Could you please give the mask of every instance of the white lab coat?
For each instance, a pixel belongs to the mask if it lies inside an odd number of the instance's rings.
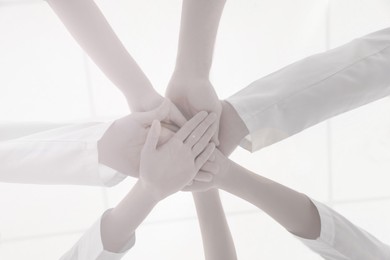
[[[390,247],[380,241],[369,233],[358,227],[336,212],[322,203],[312,200],[316,207],[319,213],[321,221],[321,230],[320,237],[314,240],[299,238],[301,237],[296,236],[299,240],[312,250],[320,255],[325,259],[330,260],[383,260],[390,259]]]
[[[100,219],[96,221],[94,225],[85,233],[83,235],[80,239],[66,254],[62,256],[60,260],[118,260],[125,256],[128,251],[134,246],[135,242],[135,233],[119,252],[110,252],[104,249],[102,242],[101,235],[101,220],[104,216],[109,210],[107,210]]]
[[[253,152],[284,139],[320,122],[386,96],[390,95],[390,27],[354,40],[344,45],[326,52],[308,57],[256,81],[226,100],[235,108],[235,109],[247,127],[250,133],[241,143],[242,147]],[[321,236],[316,240],[307,240],[299,238],[303,243],[326,259],[333,260],[379,260],[390,259],[390,248],[331,209],[318,202],[314,202],[317,207],[321,217]]]
[[[253,83],[226,100],[236,109],[251,133],[243,141],[241,145],[248,150],[254,151],[281,140],[329,118],[386,96],[390,94],[390,29],[385,29],[363,37],[337,48],[324,53],[315,55],[293,64]],[[1,181],[17,182],[82,184],[91,185],[113,185],[125,177],[108,169],[99,169],[97,158],[97,140],[109,125],[88,124],[80,128],[57,129],[44,133],[0,143],[0,160],[7,163],[0,170]],[[123,253],[115,254],[104,252],[100,236],[100,220],[98,220],[62,259],[120,259],[133,244],[133,239],[129,242]],[[23,167],[18,172],[14,166],[16,162]],[[55,141],[58,136],[62,141]]]
[[[252,83],[247,87],[227,99],[229,103],[233,106],[248,128],[250,133],[241,143],[242,147],[253,152],[264,147],[284,139],[320,122],[373,101],[380,99],[390,94],[390,27],[354,40],[342,46],[320,54],[314,55],[292,64]]]
[[[0,124],[0,170],[0,182],[47,184],[70,184],[104,186],[112,186],[123,180],[126,176],[98,163],[98,156],[97,143],[112,123],[86,123],[61,126],[46,124]],[[120,259],[135,244],[135,236],[133,236],[120,253],[112,253],[104,250],[100,233],[100,227],[101,217],[96,222],[81,238],[61,259],[66,260],[89,260],[96,259],[103,260]]]
[[[0,141],[0,181],[4,182],[21,183],[52,184],[70,184],[104,186],[111,186],[116,184],[125,178],[124,175],[113,170],[98,163],[98,157],[97,142],[112,123],[82,123],[80,124],[74,124],[39,132],[29,135],[27,130],[24,136],[16,138]],[[6,128],[10,129],[15,128],[11,125],[2,127],[0,134],[12,136],[12,133],[8,133]],[[25,127],[29,128],[28,123]]]

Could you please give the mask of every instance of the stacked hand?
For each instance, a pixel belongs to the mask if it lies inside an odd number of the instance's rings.
[[[199,112],[179,130],[165,143],[159,146],[159,142],[161,130],[161,126],[158,121],[154,121],[151,127],[144,146],[141,153],[139,182],[145,187],[152,191],[156,199],[160,200],[180,190],[192,181],[201,182],[206,178],[208,173],[199,171],[211,156],[215,148],[214,143],[209,143],[215,132],[218,124],[213,124],[217,118],[214,113],[209,114],[206,112]]]
[[[219,143],[218,137],[219,127],[219,121],[221,116],[222,110],[222,106],[220,101],[212,85],[208,79],[193,79],[185,77],[179,76],[173,76],[168,86],[166,91],[166,95],[180,110],[188,119],[197,113],[197,112],[202,111],[214,112],[217,116],[218,127],[216,132],[212,140],[218,147]]]
[[[166,98],[157,108],[147,112],[136,112],[115,121],[99,142],[99,162],[111,167],[121,172],[130,176],[137,177],[139,173],[140,157],[140,153],[144,144],[150,126],[154,120],[162,121],[164,126],[161,130],[161,136],[159,140],[160,144],[165,143],[174,133],[170,130],[176,130],[185,124],[187,120],[184,117],[175,106],[175,105]]]
[[[212,154],[219,142],[219,129],[222,107],[208,77],[212,63],[213,50],[217,31],[225,0],[210,1],[206,0],[183,1],[182,18],[176,67],[174,76],[167,89],[167,98],[163,97],[154,90],[151,83],[116,35],[93,0],[68,0],[64,1],[48,0],[49,4],[88,55],[124,95],[133,114],[115,121],[98,143],[99,162],[128,175],[139,177],[139,181],[117,207],[108,214],[102,224],[103,244],[114,250],[119,249],[134,231],[154,206],[154,201],[149,201],[149,191],[158,201],[189,185],[193,187],[204,185],[204,190],[214,186],[218,177],[213,175],[222,169],[216,162],[223,158],[220,153]],[[212,201],[214,214],[209,216],[198,212],[202,223],[211,222],[218,231],[227,230],[222,237],[215,238],[216,243],[206,249],[206,259],[235,259],[234,246],[230,237],[217,194],[207,194],[202,203],[194,201],[198,205]],[[223,131],[220,136],[224,142],[223,152],[234,147],[234,143],[229,142],[231,129],[222,124]],[[205,235],[202,229],[203,237],[212,236],[216,233],[211,229]],[[226,245],[224,250],[218,250],[222,245]],[[178,107],[185,116],[180,113]]]
[[[178,156],[169,166],[173,169],[180,170],[183,172],[193,173],[193,169],[191,164],[186,165],[184,162],[188,163],[188,160],[177,160],[186,153],[184,153],[181,146],[174,145],[183,132],[195,131],[191,136],[195,136],[198,139],[190,138],[186,139],[185,144],[193,146],[193,152],[196,156],[200,156],[205,151],[206,145],[215,145],[210,140],[215,137],[218,130],[218,116],[214,113],[200,120],[202,115],[207,115],[207,112],[198,113],[195,117],[186,123],[186,120],[173,103],[166,98],[162,104],[155,109],[147,112],[136,112],[115,121],[99,142],[100,152],[99,151],[100,162],[130,176],[138,177],[144,165],[157,165],[164,164],[169,161],[167,156],[171,156],[176,153]],[[215,158],[215,154],[210,158],[208,157],[205,161],[198,159],[196,175],[185,184],[190,184],[195,183],[193,191],[207,190],[203,186],[207,187],[211,187],[214,176],[217,172],[218,167],[211,159]],[[148,157],[149,164],[146,159],[142,160],[141,153],[144,157],[148,155],[145,150],[150,139],[153,134],[158,136],[156,146],[160,148],[149,155],[160,153],[158,157]],[[169,145],[169,150],[162,145]],[[196,187],[202,185],[201,189]],[[154,178],[159,178],[156,174]]]

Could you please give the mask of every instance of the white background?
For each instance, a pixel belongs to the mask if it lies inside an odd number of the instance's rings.
[[[390,99],[386,98],[323,123],[254,154],[238,149],[231,158],[252,170],[304,193],[331,206],[384,241],[390,244],[390,115]],[[45,2],[29,0],[0,0],[0,117],[2,121],[42,121],[55,122],[119,117],[128,113],[126,103],[117,90],[84,54]],[[212,74],[212,80],[220,97],[225,98],[257,79],[301,58],[338,46],[354,38],[390,26],[390,0],[228,0],[219,31]],[[131,187],[135,180],[129,179],[110,189],[89,187],[0,184],[0,259],[15,260],[29,259],[50,260],[59,258],[101,214],[106,208],[114,206]],[[180,17],[181,0],[97,0],[98,4],[126,47],[143,69],[159,92],[163,94],[174,65]],[[202,244],[190,194],[179,193],[160,204],[137,231],[137,244],[124,259],[175,259],[198,260],[203,258]],[[236,245],[239,259],[293,259],[306,260],[319,259],[264,213],[243,201],[222,192],[223,201]]]

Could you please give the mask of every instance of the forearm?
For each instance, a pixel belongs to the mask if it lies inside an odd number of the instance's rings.
[[[128,147],[132,146],[128,141],[126,143],[127,137],[130,133],[130,125],[123,121],[127,118],[122,118],[113,122],[104,134],[97,144],[98,152],[98,160],[100,164],[103,164],[121,173],[129,176],[138,177],[138,171],[133,171],[134,167],[133,162],[130,158],[130,156],[134,155],[130,153]]]
[[[311,201],[306,195],[297,192],[273,181],[251,172],[233,162],[230,162],[230,167],[223,179],[222,177],[219,185],[220,188],[241,198],[251,203],[261,209],[289,231],[303,238],[314,239],[319,236],[321,228],[320,218],[317,209]]]
[[[137,227],[141,224],[157,203],[158,201],[152,193],[143,187],[141,183],[137,182],[130,192],[127,195],[114,209],[109,212],[102,221],[101,228],[102,226],[102,240],[105,249],[112,252],[119,252],[127,242],[133,235]]]
[[[217,188],[206,192],[193,193],[193,196],[197,212],[200,227],[202,235],[203,245],[205,253],[205,259],[209,260],[230,259],[237,259],[234,243],[226,218]],[[245,137],[247,130],[232,106],[226,102],[222,102],[222,113],[220,121],[220,124],[227,127],[220,128],[220,135],[221,143],[219,148],[227,157],[237,147],[241,139]]]
[[[228,157],[237,147],[245,136],[249,134],[249,131],[246,126],[244,122],[236,111],[231,104],[225,101],[222,101],[222,111],[220,120],[220,124],[219,137],[221,141],[218,148],[224,155]]]
[[[226,218],[219,195],[218,190],[211,190],[206,192],[193,193],[193,196],[196,207],[198,217],[200,226],[205,254],[205,259],[210,260],[217,260],[221,259],[228,260],[232,260],[237,259],[234,243],[230,232]]]
[[[219,23],[226,0],[183,0],[182,13],[178,51],[174,75],[187,78],[209,78],[209,72],[211,68],[213,52]]]
[[[54,11],[75,39],[97,65],[106,75],[123,93],[130,104],[136,103],[140,96],[144,96],[153,91],[152,85],[134,60],[130,55],[114,32],[96,4],[93,0],[46,0]]]

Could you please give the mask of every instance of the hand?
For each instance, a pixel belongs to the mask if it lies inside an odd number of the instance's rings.
[[[198,80],[194,80],[182,77],[173,76],[168,86],[166,91],[166,95],[180,110],[188,119],[195,114],[200,111],[204,111],[213,112],[217,115],[217,122],[219,122],[222,110],[222,107],[217,95],[212,85],[209,80],[205,79]],[[212,140],[217,146],[219,145],[218,134],[218,129]]]
[[[214,152],[210,158],[203,166],[199,172],[203,174],[204,178],[202,179],[195,179],[182,189],[183,191],[198,192],[204,192],[214,188],[219,188],[224,179],[228,173],[230,167],[231,161],[219,150],[215,148]]]
[[[218,148],[222,153],[228,157],[236,148],[240,143],[242,139],[250,133],[246,126],[244,122],[231,104],[225,101],[221,101],[222,111],[220,121],[219,134],[220,144]]]
[[[146,94],[140,94],[136,101],[133,100],[131,104],[128,99],[128,103],[131,110],[136,113],[139,112],[146,112],[157,109],[166,103],[170,106],[169,113],[165,115],[168,118],[157,119],[160,121],[167,123],[175,123],[179,127],[183,126],[187,120],[176,106],[168,99],[163,97],[154,90],[153,89],[150,93]]]
[[[176,125],[181,124],[186,121],[185,119],[174,105],[169,100],[165,99],[163,103],[157,108],[151,111],[145,112],[137,112],[117,120],[110,127],[98,143],[99,158],[99,162],[104,164],[120,172],[133,177],[138,177],[139,169],[140,154],[146,138],[150,126],[155,119],[167,122],[162,129],[159,141],[159,145],[163,144],[172,137],[178,128]]]
[[[159,121],[154,121],[147,137],[144,147],[141,152],[140,171],[139,181],[145,187],[154,192],[157,199],[160,200],[178,191],[191,181],[209,158],[215,148],[214,143],[209,143],[216,130],[216,124],[212,124],[216,121],[216,115],[212,113],[208,115],[205,111],[199,113],[190,120],[169,140],[164,144],[157,148],[160,135],[161,127]]]

